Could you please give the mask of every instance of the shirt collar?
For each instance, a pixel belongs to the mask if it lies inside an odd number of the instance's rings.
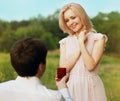
[[[42,85],[42,84],[39,78],[35,76],[31,77],[23,77],[19,76],[16,78],[16,82],[17,82],[21,84],[25,84],[34,85],[38,85],[38,84]]]

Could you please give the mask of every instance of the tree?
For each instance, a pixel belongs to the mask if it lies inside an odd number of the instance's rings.
[[[120,48],[119,46],[120,42],[119,38],[120,40],[120,13],[118,12],[112,12],[107,14],[103,13],[100,13],[95,17],[92,19],[92,21],[94,25],[95,29],[97,29],[97,31],[103,33],[103,34],[105,33],[108,37],[107,48],[106,46],[107,50],[105,51],[109,52],[120,53]]]

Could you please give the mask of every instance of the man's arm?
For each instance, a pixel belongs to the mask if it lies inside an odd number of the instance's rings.
[[[65,76],[60,80],[57,78],[56,79],[56,84],[58,89],[62,95],[64,97],[65,101],[72,101],[72,99],[68,90],[66,82],[68,81],[69,76],[67,75]]]

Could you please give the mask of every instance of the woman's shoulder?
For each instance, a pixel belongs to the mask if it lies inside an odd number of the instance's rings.
[[[59,44],[63,44],[66,43],[66,42],[70,36],[67,36],[63,38],[59,41]]]
[[[91,40],[91,38],[95,40],[98,40],[103,38],[104,36],[106,43],[108,39],[108,38],[106,34],[94,32],[89,32],[88,34],[88,38],[90,38]]]

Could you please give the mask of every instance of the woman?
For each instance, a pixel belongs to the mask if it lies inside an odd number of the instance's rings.
[[[99,67],[98,66],[102,57],[104,50],[105,44],[107,40],[107,39],[106,35],[99,33],[96,32],[94,28],[93,30],[92,24],[88,16],[83,8],[78,4],[74,3],[71,3],[66,5],[61,9],[59,17],[59,25],[62,31],[69,34],[67,37],[60,40],[60,67],[66,67],[67,72],[71,73],[70,74],[70,77],[68,83],[68,88],[73,99],[73,101],[106,101],[106,97],[103,84],[99,76],[98,75],[98,71]]]

